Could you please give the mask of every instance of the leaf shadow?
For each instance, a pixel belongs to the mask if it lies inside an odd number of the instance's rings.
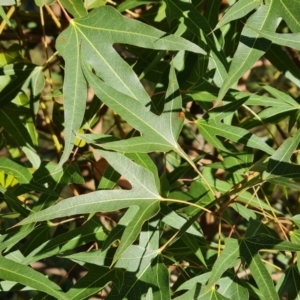
[[[157,274],[155,271],[159,262],[159,257],[156,257],[151,261],[150,265],[146,268],[142,274],[138,274],[138,272],[125,272],[124,277],[125,279],[122,286],[120,290],[119,290],[114,286],[106,299],[123,299],[127,297],[126,299],[141,299],[151,290],[152,294],[159,293],[161,292],[160,286],[160,282],[157,282],[157,286],[153,281],[155,281],[155,277],[162,274]],[[161,277],[160,280],[164,280]]]
[[[244,44],[250,48],[252,48],[266,52],[268,50],[272,43],[268,39],[260,37],[259,38],[255,38],[247,36],[241,35],[240,40],[240,42]]]
[[[249,270],[253,273],[253,271],[260,267],[255,264],[255,265],[252,264],[253,258],[258,255],[260,261],[259,251],[263,249],[268,250],[276,249],[276,245],[278,245],[283,242],[282,240],[278,239],[276,239],[273,237],[264,233],[259,233],[259,234],[249,237],[241,239],[238,240],[239,248],[239,256],[243,262],[247,266],[244,266],[251,269]],[[255,280],[255,275],[256,274],[252,274],[254,278]],[[259,270],[262,272],[265,270]],[[259,287],[259,283],[257,282],[257,283]]]
[[[22,88],[24,84],[30,77],[36,67],[35,65],[29,64],[19,63],[15,63],[12,68],[11,72],[14,77],[1,91],[0,94],[0,108],[1,108],[5,106],[13,100],[19,93],[23,91]],[[0,69],[0,76],[2,75],[6,75],[4,71],[4,68]]]
[[[290,163],[283,161],[279,161],[275,160],[272,158],[270,158],[268,163],[266,171],[270,174],[276,176],[280,176],[294,179],[299,178],[300,178],[300,166]]]
[[[240,99],[231,101],[230,102],[225,104],[226,105],[216,107],[208,111],[202,118],[208,121],[212,119],[218,121],[222,120],[225,116],[235,113],[249,98],[249,96],[247,96]]]
[[[18,138],[15,142],[21,147],[26,146],[33,147],[32,140],[26,128],[26,124],[29,123],[28,119],[31,115],[31,110],[28,108],[24,106],[19,106],[14,103],[7,103],[6,106],[1,109],[1,111],[0,115],[2,115],[2,120],[1,118],[0,123],[12,137],[13,139],[13,132],[12,128],[4,121],[9,121],[14,124],[13,119],[14,118],[18,118],[18,120],[21,121],[16,124],[20,125],[22,122],[22,130],[19,134],[23,137],[22,139]],[[17,129],[20,130],[20,128]],[[1,108],[1,103],[0,106]]]

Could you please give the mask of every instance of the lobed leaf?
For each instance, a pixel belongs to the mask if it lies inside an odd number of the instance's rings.
[[[118,256],[134,241],[140,231],[141,227],[145,221],[157,214],[161,197],[156,189],[156,186],[153,175],[150,171],[136,164],[121,154],[97,150],[99,154],[103,155],[114,168],[128,179],[132,186],[132,190],[126,190],[98,191],[85,195],[69,198],[51,207],[31,215],[19,223],[21,225],[73,215],[80,214],[94,213],[99,211],[104,212],[115,211],[124,208],[134,206],[139,207],[138,213],[127,226],[125,230],[115,258],[116,261]]]
[[[168,34],[135,20],[129,19],[123,16],[113,8],[109,6],[104,6],[90,12],[86,17],[72,20],[69,27],[59,35],[56,46],[59,51],[66,61],[66,73],[63,90],[64,96],[65,120],[67,120],[65,127],[65,145],[64,152],[60,161],[61,166],[67,159],[72,149],[75,138],[75,134],[78,130],[82,122],[85,108],[85,103],[87,92],[85,79],[83,75],[82,67],[87,64],[92,66],[96,73],[106,84],[108,88],[111,88],[132,98],[144,105],[150,103],[150,98],[143,87],[138,78],[131,68],[119,55],[113,48],[113,44],[117,43],[130,44],[136,45],[142,47],[160,50],[187,50],[199,53],[205,53],[200,47],[181,38]],[[72,51],[72,56],[68,55]],[[106,20],[114,20],[109,22]]]

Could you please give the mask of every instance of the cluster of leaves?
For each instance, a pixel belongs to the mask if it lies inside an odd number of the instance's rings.
[[[300,295],[300,261],[296,258],[300,250],[300,210],[298,194],[300,174],[299,157],[297,149],[300,139],[299,121],[300,47],[300,2],[295,0],[127,0],[117,2],[98,0],[41,0],[31,1],[2,0],[0,32],[3,38],[0,47],[0,116],[1,138],[0,177],[1,207],[0,264],[0,295],[8,299],[12,295],[34,299],[88,299],[94,296],[108,299],[298,299]],[[56,274],[39,269],[40,264],[65,272]],[[241,86],[246,79],[247,90]]]

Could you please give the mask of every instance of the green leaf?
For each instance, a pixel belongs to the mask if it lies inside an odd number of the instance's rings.
[[[185,162],[180,165],[180,166],[170,173],[166,175],[167,177],[167,179],[170,184],[171,185],[175,184],[178,179],[182,176],[188,171],[191,169],[191,165],[187,162]],[[198,161],[204,157],[204,155],[200,155],[202,156],[199,156],[195,159],[194,160],[195,165]]]
[[[25,217],[27,217],[30,212],[23,204],[13,193],[2,187],[2,185],[0,185],[0,193],[2,193],[8,206],[12,211],[17,212],[22,216]]]
[[[117,172],[109,165],[108,165],[105,170],[103,174],[101,175],[101,179],[97,188],[99,190],[106,190],[113,189],[116,185],[118,180],[120,179],[121,175]]]
[[[223,296],[229,299],[238,299],[240,300],[249,299],[249,293],[247,289],[243,285],[242,280],[239,280],[234,273],[229,271],[230,272],[226,272],[224,277],[219,279],[216,284],[217,288],[217,292]],[[211,274],[211,271],[192,278],[184,282],[176,291],[185,290],[189,290],[193,289],[194,285],[198,283],[198,284],[205,285]]]
[[[123,281],[123,272],[117,269],[111,269],[107,267],[103,267],[87,264],[83,265],[88,269],[88,273],[84,277],[79,279],[73,287],[66,293],[69,298],[73,300],[78,300],[89,299],[89,297],[95,294],[107,286],[111,282],[115,283],[118,287]]]
[[[19,1],[17,0],[2,0],[1,3],[2,6],[9,6],[17,4]]]
[[[222,87],[218,96],[218,101],[221,101],[229,89],[270,47],[271,43],[266,40],[260,32],[268,32],[267,34],[274,32],[277,26],[277,21],[279,17],[283,18],[293,32],[300,30],[300,23],[297,17],[297,12],[300,8],[300,4],[294,0],[292,5],[288,4],[283,0],[279,1],[271,0],[265,4],[261,5],[255,13],[247,20],[246,25],[242,33],[240,43],[234,57],[227,77]],[[253,33],[255,29],[256,34]]]
[[[255,255],[249,260],[248,258],[247,264],[249,264],[249,268],[254,277],[258,287],[262,294],[262,300],[272,299],[277,300],[279,300],[279,298],[278,294],[277,294],[273,284],[273,280],[271,278],[269,273],[262,262],[259,256],[260,255]],[[250,255],[250,250],[247,246],[247,249],[249,252]]]
[[[113,211],[132,206],[138,206],[139,209],[137,214],[127,226],[124,232],[120,245],[116,254],[115,260],[117,260],[118,256],[134,241],[140,231],[142,224],[156,214],[157,214],[161,197],[157,191],[153,175],[150,171],[136,164],[121,154],[101,151],[97,150],[117,171],[124,175],[126,179],[132,184],[132,190],[97,191],[86,195],[82,195],[64,200],[51,207],[31,215],[18,224],[25,224],[73,215],[80,214],[94,213],[99,211],[106,212]]]
[[[120,240],[121,239],[124,232],[128,225],[130,224],[137,214],[139,210],[139,206],[132,206],[128,208],[128,209],[119,221],[117,225],[111,231],[108,237],[107,238],[104,242],[102,248],[103,251],[107,249],[115,242]]]
[[[5,259],[13,261],[18,263],[22,263],[21,262],[24,257],[20,250],[14,250],[16,251],[12,251],[5,256]]]
[[[185,1],[164,0],[167,5],[167,18],[170,24],[173,19],[178,19],[182,21],[192,33],[199,37],[201,42],[198,43],[208,52],[211,51],[212,60],[215,67],[220,82],[224,81],[227,75],[227,63],[226,58],[217,39],[212,31],[211,27],[205,17],[202,16],[199,12],[192,4]]]
[[[236,2],[226,11],[225,15],[223,15],[221,19],[216,26],[214,30],[215,30],[227,24],[232,21],[239,19],[245,16],[253,10],[257,8],[262,4],[263,4],[263,0],[241,0],[237,2]]]
[[[56,1],[54,0],[34,0],[35,4],[38,6],[43,7],[45,4],[50,5],[54,3]]]
[[[34,228],[31,228],[23,230],[13,233],[11,233],[5,234],[0,236],[0,251],[2,251],[8,247],[12,247],[13,246],[28,235],[33,229]]]
[[[174,211],[169,207],[165,205],[162,205],[160,213],[162,216],[162,221],[166,224],[172,227],[172,228],[179,229],[185,225],[187,221],[187,220]],[[198,237],[202,237],[203,236],[202,233],[192,225],[185,231],[190,234]]]
[[[237,263],[237,259],[240,258],[247,264],[262,294],[262,299],[279,299],[269,273],[262,262],[258,254],[259,250],[264,249],[272,249],[282,251],[299,251],[300,247],[299,245],[273,238],[273,237],[264,234],[260,234],[255,236],[239,240],[233,239],[225,239],[225,248],[213,266],[212,273],[208,282],[208,288],[212,287],[218,280],[226,270],[232,267]]]
[[[84,73],[87,79],[97,96],[106,104],[125,119],[132,126],[144,134],[140,137],[136,137],[119,141],[101,144],[103,148],[125,152],[147,152],[158,151],[165,152],[171,150],[180,151],[177,143],[177,139],[183,125],[184,119],[178,115],[181,111],[181,98],[175,74],[174,68],[171,68],[169,82],[169,86],[166,95],[165,111],[162,115],[158,116],[154,114],[141,103],[136,100],[121,93],[115,90],[101,80],[90,71],[89,72],[83,64]]]
[[[153,173],[156,184],[157,190],[160,190],[160,184],[156,166],[149,156],[148,154],[142,153],[125,153],[124,155],[129,158],[135,161],[136,163],[149,170]],[[101,180],[99,184],[98,189],[113,189],[121,175],[117,172],[109,165],[108,165],[102,175]],[[84,139],[88,142],[91,142],[90,135],[82,135],[83,139]]]
[[[24,264],[24,261],[25,257],[37,248],[46,241],[47,241],[52,238],[51,237],[51,227],[47,224],[43,224],[40,226],[36,226],[35,228],[35,224],[31,224],[27,225],[24,225],[22,229],[24,231],[28,230],[29,229],[34,229],[31,234],[27,236],[25,245],[22,248],[22,253],[24,256],[20,262]]]
[[[155,164],[148,154],[138,153],[126,153],[125,156],[131,159],[136,163],[152,172],[156,185],[157,190],[160,191],[160,183],[159,179],[157,166]]]
[[[31,75],[31,78],[30,87],[32,91],[32,96],[36,98],[41,94],[45,86],[45,77],[43,73],[44,72],[44,68],[40,66],[37,66],[34,70]]]
[[[249,219],[254,219],[254,221],[257,217],[253,210],[249,209],[243,205],[242,205],[238,203],[233,203],[229,205],[240,215],[244,218],[249,221]]]
[[[246,191],[245,191],[243,187],[241,190],[237,191],[233,184],[225,181],[217,179],[211,172],[211,168],[204,168],[203,173],[207,182],[214,190],[223,194],[228,194],[232,193],[230,192],[233,188],[235,196],[238,192],[237,201],[242,203],[243,204],[247,204],[247,206],[257,208],[255,209],[261,210],[262,208],[267,211],[273,210],[275,208],[270,208],[270,206],[256,196],[254,197],[250,192]],[[257,176],[254,184],[261,182],[261,176]],[[280,214],[279,210],[276,213]]]
[[[297,1],[282,0],[278,1],[274,1],[275,6],[276,10],[276,14],[284,19],[290,29],[294,32],[299,32],[300,30],[300,22],[298,17],[298,13],[300,8],[300,3]]]
[[[241,123],[240,126],[247,129],[252,128],[259,125],[270,123],[278,123],[282,119],[290,116],[293,111],[298,111],[300,106],[292,97],[287,94],[269,86],[264,86],[263,88],[277,99],[276,104],[278,105],[272,105],[272,107],[267,108],[256,114],[259,117],[254,117],[247,120]]]
[[[197,285],[196,283],[192,289],[191,289],[186,293],[180,296],[175,298],[175,300],[195,299],[196,300],[208,300],[206,299],[213,300],[229,300],[230,298],[225,297],[220,294],[214,287],[209,289],[204,285],[197,283]]]
[[[83,0],[61,0],[61,4],[76,18],[78,18],[83,17],[87,15],[87,12],[82,1]]]
[[[34,168],[38,168],[41,162],[41,161],[35,149],[35,146],[33,142],[32,137],[30,134],[30,129],[33,133],[33,124],[26,124],[24,127],[24,122],[21,118],[22,112],[21,114],[22,109],[14,104],[11,103],[0,109],[0,123],[10,135],[14,138],[17,143],[21,148],[28,158],[32,164]],[[27,116],[29,111],[26,111]]]
[[[238,262],[238,258],[240,254],[240,250],[239,248],[238,241],[234,239],[226,239],[225,242],[225,248],[222,252],[220,256],[219,256],[212,269],[212,273],[209,278],[208,285],[208,287],[212,287],[221,277],[224,272],[229,269],[235,266]]]
[[[20,183],[30,183],[30,182],[32,179],[32,175],[27,168],[24,167],[20,165],[8,158],[3,156],[1,157],[0,158],[0,170],[4,171],[7,174],[13,175],[18,181]]]
[[[23,63],[18,63],[10,64],[3,66],[0,70],[0,75],[7,75],[12,76],[13,74],[13,79],[1,90],[0,95],[0,106],[1,108],[5,106],[13,100],[17,96],[21,93],[26,91],[26,89],[32,86],[34,92],[34,96],[41,92],[44,84],[42,69],[40,66],[36,66],[32,64],[21,62]]]
[[[149,4],[157,2],[159,2],[159,0],[126,0],[127,1],[123,1],[119,6],[118,4],[117,10],[120,12],[124,12],[125,10],[134,8],[138,6]]]
[[[297,215],[294,215],[291,219],[298,228],[300,228],[300,215],[299,214],[295,214]],[[292,230],[291,233],[293,232]]]
[[[5,22],[6,22],[9,27],[12,27],[12,25],[4,10],[2,6],[0,6],[0,15]],[[3,4],[1,3],[1,5],[5,5]],[[14,5],[13,3],[12,5]]]
[[[213,0],[206,3],[204,12],[204,16],[207,20],[211,28],[212,28],[217,24],[219,17],[218,18],[219,10],[220,6],[222,2],[222,0]]]
[[[99,266],[104,266],[111,265],[115,251],[112,251],[112,249],[107,249],[105,250],[93,250],[89,252],[79,252],[74,254],[68,255],[63,256],[76,262],[82,262]]]
[[[237,106],[244,103],[247,105],[270,106],[281,106],[282,104],[281,99],[271,98],[273,97],[262,96],[255,94],[248,93],[244,92],[240,92],[231,88],[223,99],[224,101],[233,102],[237,101],[238,102]],[[201,85],[194,90],[194,88],[189,91],[188,95],[192,97],[196,101],[207,110],[212,109],[212,103],[210,102],[216,98],[220,90],[205,80]],[[220,113],[221,108],[216,107],[212,110]],[[229,103],[223,107],[224,112],[226,111],[225,106],[230,108]],[[232,113],[234,112],[229,110],[228,113]],[[243,103],[243,99],[247,101]],[[232,108],[235,106],[231,106]]]
[[[178,287],[176,291],[187,290],[189,290],[193,288],[195,284],[199,283],[202,285],[206,284],[211,274],[211,272],[207,272],[200,275],[194,277],[187,280]],[[227,273],[229,273],[228,271]]]
[[[107,299],[141,299],[151,288],[154,298],[155,299],[163,299],[170,300],[169,279],[169,275],[165,266],[158,255],[160,250],[154,249],[149,249],[139,246],[131,245],[124,251],[115,265],[114,268],[119,269],[125,269],[124,281],[120,290],[114,286]],[[73,260],[88,262],[89,264],[94,263],[98,265],[102,264],[107,261],[109,264],[112,258],[108,252],[94,251],[89,253],[80,253],[73,255],[67,257]]]
[[[38,134],[35,127],[35,122],[33,116],[34,114],[33,109],[30,104],[30,100],[26,94],[22,93],[16,97],[13,101],[16,105],[15,110],[18,110],[19,114],[18,118],[19,118],[21,122],[25,123],[25,126],[30,136],[31,140],[27,142],[28,144],[33,145],[36,149],[38,145]],[[32,92],[34,97],[39,95],[42,91],[44,87],[44,77],[42,72],[42,77],[43,83],[41,88],[37,82],[39,77],[38,73],[35,79],[37,79],[35,88],[33,85],[34,84],[32,79]],[[7,130],[7,131],[11,133],[12,137],[14,135],[11,131]],[[14,120],[17,118],[13,117],[11,118]],[[7,107],[3,108],[5,110],[6,108]]]
[[[216,122],[213,120],[200,119],[196,122],[200,132],[207,141],[208,142],[215,147],[225,152],[228,152],[228,148],[223,145],[223,142],[216,138],[218,136],[228,139],[236,143],[240,143],[252,148],[261,150],[269,154],[273,154],[274,150],[269,146],[260,138],[253,134],[247,130],[238,127],[225,124],[220,122]]]
[[[154,220],[148,221],[143,225],[139,238],[139,246],[146,248],[146,249],[155,250],[159,248],[159,241],[161,233],[161,231],[160,220]]]
[[[150,103],[150,98],[143,87],[138,78],[131,68],[119,55],[113,48],[113,43],[131,44],[146,48],[172,50],[187,50],[199,53],[206,53],[196,45],[187,41],[182,38],[166,34],[152,27],[135,20],[129,19],[123,16],[113,8],[109,6],[104,6],[90,12],[86,17],[72,20],[69,27],[59,35],[56,45],[58,50],[64,58],[66,62],[65,73],[66,73],[63,90],[64,96],[65,120],[67,120],[65,127],[65,145],[64,152],[60,161],[60,166],[67,160],[69,155],[72,150],[75,134],[80,127],[83,119],[87,90],[82,68],[83,65],[91,65],[99,77],[105,82],[108,87],[115,89],[119,92],[132,98],[144,105]],[[90,78],[96,77],[93,73]],[[107,20],[113,20],[113,22],[107,22]]]
[[[296,230],[294,230],[290,232],[291,241],[294,243],[299,245],[300,243],[300,230],[298,229]],[[300,268],[300,262],[298,259],[297,261],[298,271]],[[299,250],[297,253],[297,256],[299,256],[300,254]],[[294,219],[293,221],[295,222]]]
[[[199,246],[206,247],[208,246],[201,232],[201,228],[196,228],[192,225],[199,216],[199,210],[188,220],[185,219],[172,210],[167,206],[163,205],[160,213],[164,216],[162,220],[163,222],[171,227],[180,230],[176,233],[177,235],[175,239],[174,239],[172,243],[180,238],[195,255],[204,266],[206,266],[206,262]]]
[[[286,139],[278,149],[274,153],[270,158],[268,162],[267,168],[263,175],[263,179],[273,183],[288,186],[294,187],[294,186],[300,184],[294,179],[300,178],[300,166],[291,163],[290,159],[294,151],[299,144],[300,140],[300,130],[298,130],[293,137]]]
[[[57,299],[68,300],[70,298],[62,292],[59,286],[52,282],[39,272],[35,271],[31,268],[7,259],[0,256],[0,278],[5,280],[14,281],[33,288],[46,293],[52,296]]]
[[[259,36],[263,37],[269,40],[273,43],[283,46],[285,46],[296,49],[296,50],[300,50],[300,43],[299,39],[300,37],[300,33],[277,33],[270,31],[262,30],[258,30],[249,26],[249,30],[250,29],[259,34]]]
[[[9,191],[5,191],[3,192],[7,201],[12,201],[17,204],[21,205],[21,203],[16,196],[21,195],[33,191],[38,191],[42,193],[32,209],[32,211],[36,212],[46,207],[53,205],[58,198],[60,194],[67,185],[71,183],[75,183],[80,184],[85,183],[76,164],[68,165],[62,168],[57,168],[57,164],[52,163],[48,162],[43,162],[38,170],[35,171],[29,184],[24,184],[20,185],[14,190],[14,194],[9,193]],[[28,215],[29,211],[22,206],[21,214],[24,216]],[[43,185],[47,184],[47,188]]]
[[[106,5],[107,2],[104,0],[85,0],[85,3],[86,9],[90,10],[91,9],[100,7]]]
[[[238,299],[240,300],[249,299],[249,294],[248,290],[244,287],[243,282],[236,277],[224,277],[226,278],[221,278],[218,282],[218,289],[217,291],[222,295],[230,299]]]
[[[268,50],[271,44],[272,43],[267,40],[259,37],[259,34],[255,34],[246,26],[250,26],[259,30],[267,30],[274,31],[277,25],[277,18],[273,16],[274,12],[274,1],[272,0],[270,4],[261,5],[258,10],[247,20],[246,25],[241,34],[240,42],[232,61],[229,70],[228,74],[220,90],[217,101],[221,101],[224,97],[227,92],[238,80],[246,71],[250,69],[255,62]]]
[[[250,170],[248,169],[252,166],[254,157],[252,149],[246,147],[245,151],[241,151],[238,153],[234,153],[230,154],[226,153],[219,153],[222,155],[223,161],[210,164],[210,168],[217,169],[221,169],[240,174],[244,174]]]
[[[158,255],[158,250],[151,250],[136,246],[130,246],[116,264],[115,268],[123,268],[128,271],[124,274],[124,282],[121,289],[119,291],[114,287],[107,298],[108,300],[129,299],[142,299],[146,294],[151,293],[152,295],[151,299],[168,300],[171,298],[169,284],[169,274],[166,266],[162,263],[161,259]]]
[[[84,183],[84,179],[83,179],[77,164],[74,163],[60,168],[57,167],[57,164],[49,162],[43,162],[41,166],[33,175],[33,181],[29,187],[32,185],[38,190],[43,193],[33,207],[33,211],[37,212],[38,211],[46,207],[53,205],[65,187],[71,183],[82,184]],[[23,194],[25,186],[24,185],[17,189],[14,193]],[[45,185],[46,183],[48,187],[45,191],[39,187]]]
[[[1,281],[0,283],[0,287],[1,291],[7,292],[16,291],[20,292],[21,291],[26,291],[35,290],[29,287],[21,287],[23,286],[15,282],[11,281]]]
[[[207,267],[206,261],[205,260],[204,255],[201,250],[202,250],[199,246],[195,237],[189,234],[183,233],[185,234],[180,235],[180,237],[182,240],[190,250],[198,259],[200,263]]]
[[[248,99],[248,97],[243,97],[245,98],[237,99],[234,101],[232,101],[225,105],[221,107],[217,107],[213,109],[209,110],[209,111],[203,118],[203,119],[208,120],[212,120],[216,122],[219,122],[225,118],[233,115],[235,111],[243,105]]]
[[[272,44],[271,46],[265,55],[265,56],[272,64],[275,67],[285,75],[288,79],[297,84],[300,77],[300,71],[298,67],[295,64],[291,57],[286,51],[284,48],[275,44]]]
[[[106,237],[103,227],[97,218],[93,218],[80,227],[66,233],[57,236],[51,239],[49,239],[38,247],[32,250],[28,256],[21,262],[26,265],[27,265],[33,262],[58,254],[62,254],[69,250],[75,249],[75,248],[86,244],[91,241],[103,241]]]
[[[281,298],[281,299],[287,295],[288,295],[289,299],[299,299],[300,295],[300,276],[299,271],[295,265],[291,265],[282,275],[279,280],[276,286],[276,290]]]
[[[49,8],[56,0],[23,0],[22,6],[2,7],[19,35],[18,42],[10,40],[14,33],[7,26],[1,35],[0,64],[0,250],[0,295],[18,298],[21,294],[34,300],[103,298],[116,300],[197,299],[299,299],[300,241],[300,205],[297,200],[300,180],[300,104],[300,64],[297,40],[300,30],[300,0],[125,0],[108,3],[104,0],[61,0],[64,16],[57,16],[54,5],[44,21],[46,35],[50,35],[49,55],[40,47],[35,47],[40,34],[37,10]],[[38,272],[40,262],[45,267],[60,268],[69,275],[63,278]],[[24,36],[19,31],[22,27],[38,34]],[[48,102],[47,109],[39,109],[39,100]],[[276,280],[278,270],[274,264],[280,266],[282,278]],[[55,48],[51,38],[59,32]],[[65,141],[65,146],[59,151],[57,142]],[[287,238],[280,233],[286,230]],[[283,224],[275,225],[277,219]]]

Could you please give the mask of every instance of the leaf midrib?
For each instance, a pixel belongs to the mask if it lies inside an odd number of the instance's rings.
[[[272,296],[272,292],[269,287],[269,286],[264,279],[264,277],[261,272],[260,269],[256,263],[255,259],[254,258],[256,255],[256,258],[260,260],[259,254],[258,253],[254,253],[249,249],[248,244],[247,242],[243,241],[244,244],[248,251],[248,253],[251,257],[251,264],[253,263],[255,268],[256,268],[258,273],[260,274],[260,278],[263,280],[268,291],[269,296]],[[259,284],[258,283],[254,274],[252,274],[257,284]],[[269,299],[271,299],[270,297]]]
[[[139,100],[137,98],[126,83],[121,79],[111,66],[101,54],[98,50],[94,45],[95,44],[91,43],[87,36],[86,36],[82,30],[80,30],[79,26],[84,27],[86,27],[85,26],[79,23],[77,25],[78,25],[77,27],[75,22],[74,23],[74,29],[76,28],[81,34],[84,39],[85,39],[92,49],[96,52],[106,65],[115,75],[120,81],[123,85],[130,93],[135,100]],[[80,57],[78,54],[78,58],[80,59]]]
[[[95,85],[100,89],[101,89],[104,94],[118,105],[129,114],[133,114],[135,118],[137,118],[142,124],[147,125],[144,127],[148,127],[150,131],[154,132],[164,140],[168,143],[167,144],[173,146],[171,147],[176,147],[176,145],[173,145],[174,139],[173,135],[171,135],[172,140],[171,138],[170,140],[165,136],[158,131],[155,125],[156,123],[155,121],[159,118],[150,111],[147,113],[151,114],[152,119],[148,119],[146,123],[144,119],[140,118],[138,112],[134,113],[135,114],[132,113],[133,109],[130,110],[129,107],[125,106],[110,95],[103,89],[100,87],[94,79],[94,75],[93,74],[92,79]],[[146,138],[147,131],[143,132],[143,133]],[[169,129],[173,127],[171,125]],[[141,103],[138,104],[142,105]],[[139,128],[135,128],[138,129],[139,131]]]
[[[254,0],[251,2],[250,0],[246,5],[235,11],[230,15],[232,16],[239,15],[239,12],[245,10],[247,7],[252,5],[256,2],[258,1]],[[220,28],[220,26],[216,27],[219,28]],[[235,5],[237,3],[236,1]],[[223,15],[226,16],[226,15],[227,14]],[[219,20],[222,21],[222,20],[223,19]],[[223,26],[222,24],[221,28]]]
[[[154,198],[152,197],[140,197],[142,196],[131,197],[129,194],[127,199],[123,196],[124,197],[114,198],[112,200],[111,196],[109,199],[102,200],[98,200],[91,202],[86,203],[82,203],[75,205],[72,206],[72,208],[68,207],[59,209],[59,213],[61,216],[61,212],[68,211],[83,206],[83,207],[88,205],[89,206],[95,204],[104,205],[112,201],[128,201],[132,202],[137,201],[159,201],[159,198],[152,199]],[[30,216],[23,220],[26,222],[21,221],[19,224],[23,225],[38,221],[34,218],[35,214],[33,214],[33,220],[34,221],[30,220]],[[39,216],[42,215],[42,220],[46,220],[47,216],[56,215],[57,215],[57,211],[55,211],[47,214],[43,214],[39,213]],[[107,212],[107,210],[105,209],[98,209],[100,210],[98,211]],[[124,194],[124,191],[121,192]],[[79,198],[80,196],[76,197]],[[38,220],[40,220],[39,217]],[[85,196],[87,195],[82,195]]]

